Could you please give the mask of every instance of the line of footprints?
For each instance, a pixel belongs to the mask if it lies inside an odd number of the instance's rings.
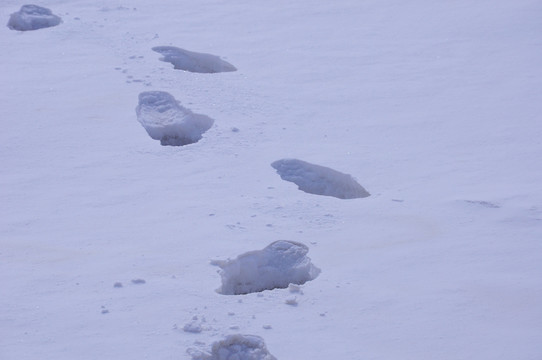
[[[240,295],[282,288],[290,288],[290,292],[300,292],[299,286],[317,277],[321,270],[313,265],[310,258],[306,256],[309,250],[306,245],[294,241],[279,240],[258,251],[252,251],[239,255],[236,259],[216,260],[211,263],[218,266],[222,284],[217,292],[224,295]],[[139,94],[139,100],[136,110],[137,119],[152,139],[157,140],[164,146],[183,146],[196,143],[202,138],[204,133],[213,126],[214,120],[205,115],[194,113],[180,104],[170,93],[162,91],[147,91]],[[271,164],[283,180],[295,183],[301,191],[313,194],[331,196],[342,199],[364,198],[370,195],[352,176],[326,167],[295,159],[280,159]],[[229,359],[252,360],[272,360],[277,358],[270,354],[262,338],[258,336],[235,334],[213,343],[210,352],[193,349],[187,350],[194,360],[212,360]],[[159,60],[171,63],[174,69],[199,73],[215,73],[237,71],[236,67],[215,55],[194,52],[171,46],[159,46],[151,49],[163,56]],[[56,26],[62,23],[62,19],[49,9],[34,5],[24,5],[19,11],[11,14],[7,25],[10,29],[18,31],[31,31]],[[201,332],[201,325],[194,318],[194,322],[185,325],[184,332]],[[135,284],[141,284],[145,281],[140,279],[131,281]],[[287,304],[296,305],[295,299],[288,299]],[[121,283],[115,283],[114,287],[122,287]]]

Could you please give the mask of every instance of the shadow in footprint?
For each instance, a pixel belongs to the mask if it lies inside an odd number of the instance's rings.
[[[350,175],[339,172],[330,168],[310,163],[296,159],[283,159],[274,162],[270,165],[277,170],[277,172],[283,180],[295,183],[300,190],[308,193],[320,195],[331,196],[342,199],[346,199],[363,198],[371,195]]]
[[[160,140],[161,145],[181,146],[198,142],[202,136],[213,124],[214,120],[204,115],[194,113],[188,109],[181,106],[178,102],[171,94],[161,91],[148,91],[139,94],[139,103],[136,109],[137,119],[145,129],[151,138],[156,140]]]
[[[209,73],[230,72],[238,70],[233,65],[223,60],[218,56],[210,54],[193,52],[179,48],[170,46],[158,46],[152,48],[152,50],[159,53],[164,56],[159,60],[171,63],[174,67],[174,69],[198,73]]]
[[[306,245],[292,241],[280,240],[272,243],[262,250],[248,252],[240,255],[235,259],[222,261],[218,260],[212,261],[212,264],[221,267],[220,273],[223,285],[216,292],[225,295],[239,295],[281,288],[286,288],[291,284],[301,284],[314,279],[319,275],[320,269],[313,265],[310,258],[306,256],[309,250]]]
[[[56,15],[54,15],[50,9],[34,5],[23,5],[19,11],[12,14],[11,15],[7,25],[9,29],[21,31],[27,31],[40,29],[59,25],[62,21],[60,17]]]

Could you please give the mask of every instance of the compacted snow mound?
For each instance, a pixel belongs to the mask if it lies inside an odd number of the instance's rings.
[[[139,103],[136,109],[137,119],[146,130],[150,137],[156,140],[160,140],[161,145],[181,146],[194,143],[200,140],[202,136],[213,124],[214,120],[204,115],[196,114],[181,106],[171,94],[161,91],[151,91],[139,93]]]
[[[151,49],[163,55],[163,56],[160,60],[173,64],[174,68],[191,72],[202,73],[210,73],[229,72],[238,70],[233,65],[223,60],[219,57],[211,54],[193,52],[179,48],[170,46],[158,46]]]
[[[23,5],[19,11],[12,14],[11,15],[7,25],[10,29],[22,31],[35,30],[59,25],[62,19],[58,16],[53,14],[50,9],[34,5]]]
[[[266,347],[264,340],[260,337],[253,335],[244,335],[237,334],[227,336],[224,340],[213,343],[212,347],[212,351],[210,354],[197,351],[189,351],[192,357],[192,360],[277,360],[274,356],[270,354]]]
[[[313,194],[331,196],[343,199],[363,198],[371,195],[350,175],[345,174],[324,166],[317,165],[296,159],[284,159],[273,162],[271,165],[284,180],[295,183],[299,189],[305,192]]]
[[[225,295],[238,295],[280,288],[286,288],[291,284],[301,284],[314,279],[319,275],[320,269],[313,265],[310,258],[306,256],[309,250],[306,245],[292,241],[280,240],[272,243],[262,250],[247,252],[232,260],[220,261],[215,260],[211,263],[220,267],[220,273],[222,280],[222,286],[216,291]]]

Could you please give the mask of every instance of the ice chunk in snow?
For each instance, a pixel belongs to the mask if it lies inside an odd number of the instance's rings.
[[[204,115],[196,114],[192,113],[189,109],[182,107],[171,94],[161,91],[148,91],[139,94],[139,103],[136,109],[137,119],[145,129],[151,138],[158,140],[164,145],[180,146],[194,143],[200,140],[202,136],[213,124],[214,120]]]
[[[227,336],[224,340],[213,343],[211,354],[205,353],[199,351],[189,350],[192,360],[277,360],[274,356],[270,354],[266,347],[264,340],[260,337],[253,335],[246,335],[237,334]]]
[[[343,199],[361,198],[370,196],[370,194],[350,175],[339,172],[330,168],[310,163],[296,159],[283,159],[273,162],[271,165],[284,180],[295,183],[299,189],[305,192],[313,194],[331,196]]]
[[[290,283],[301,284],[316,278],[321,270],[312,264],[310,258],[306,256],[309,250],[306,245],[290,241],[280,240],[272,243],[262,250],[248,252],[238,256],[236,259],[223,261],[213,261],[212,264],[219,266],[223,285],[216,291],[225,295],[236,295],[245,294],[278,288],[287,288]]]
[[[50,9],[34,5],[23,5],[19,11],[12,14],[11,15],[7,25],[9,29],[22,31],[35,30],[55,26],[61,23],[61,19],[59,16],[52,14]]]
[[[173,64],[175,69],[185,70],[186,71],[200,73],[210,73],[229,72],[238,70],[233,65],[223,60],[218,56],[210,54],[193,52],[179,48],[170,46],[158,46],[151,49],[163,55],[163,56],[160,60]]]

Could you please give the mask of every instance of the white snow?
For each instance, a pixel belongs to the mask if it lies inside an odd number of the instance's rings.
[[[194,52],[171,46],[157,46],[152,48],[152,50],[163,55],[163,56],[160,60],[171,63],[174,67],[176,69],[199,73],[210,73],[229,72],[238,70],[233,65],[221,59],[217,56],[211,54]]]
[[[299,189],[307,193],[337,197],[341,199],[350,199],[361,198],[371,196],[351,175],[342,173],[327,167],[313,164],[297,159],[283,159],[273,162],[271,165],[284,180],[295,183]]]
[[[260,336],[276,359],[540,360],[542,352],[542,121],[542,55],[541,36],[542,2],[531,0],[372,0],[299,1],[45,0],[37,3],[63,19],[61,25],[34,31],[14,31],[6,24],[25,2],[0,0],[0,122],[0,360],[193,359],[186,349],[196,348],[211,355],[212,344],[237,334]],[[311,262],[323,271],[302,285],[231,296],[215,292],[222,279],[208,259],[225,259],[263,248],[280,238],[307,245]],[[284,181],[269,164],[280,159],[299,159],[351,175],[371,196],[346,200],[299,191],[296,184]],[[170,46],[210,53],[236,66],[237,71],[209,74],[177,70],[152,48]],[[138,95],[157,91],[164,107],[143,103],[140,118],[158,138],[153,141],[137,120]],[[204,133],[179,126],[197,114],[216,120]],[[178,130],[202,140],[185,146],[159,146],[162,137],[178,137]],[[311,166],[299,166],[300,174],[308,176]]]
[[[211,263],[220,267],[220,273],[223,285],[216,291],[225,295],[238,295],[280,288],[286,288],[291,284],[302,284],[316,278],[321,270],[312,264],[310,258],[306,256],[309,250],[306,245],[291,241],[280,240],[272,243],[262,250],[252,251],[243,254],[232,260],[221,261],[216,260]]]
[[[23,31],[36,30],[44,28],[56,26],[60,24],[62,20],[59,16],[53,14],[50,9],[35,5],[23,5],[20,10],[12,14],[11,15],[7,25],[9,29]]]
[[[192,353],[192,359],[195,360],[277,360],[274,356],[269,353],[265,344],[264,340],[260,337],[252,335],[246,335],[236,334],[234,335],[229,335],[223,340],[213,343],[211,353],[195,352]]]
[[[137,119],[145,129],[151,138],[161,141],[161,145],[181,146],[194,143],[198,141],[202,138],[202,134],[208,130],[215,121],[207,116],[193,113],[179,104],[171,94],[163,91],[148,91],[139,94],[139,103],[136,109]]]

